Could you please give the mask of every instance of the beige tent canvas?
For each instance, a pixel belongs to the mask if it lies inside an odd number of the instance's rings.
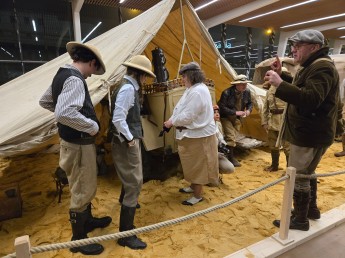
[[[207,77],[214,80],[215,88],[214,94],[215,100],[219,99],[221,92],[228,87],[236,73],[215,47],[211,37],[188,1],[185,1],[182,8],[173,9],[174,4],[178,5],[179,1],[167,0],[159,3],[140,15],[118,26],[88,42],[98,48],[104,60],[107,70],[103,76],[93,76],[87,79],[88,85],[93,103],[99,112],[104,113],[104,108],[97,105],[109,92],[110,86],[118,82],[125,73],[125,67],[120,65],[134,55],[144,54],[151,59],[151,51],[157,47],[163,49],[167,60],[166,67],[170,74],[170,79],[176,79],[180,65],[194,60],[200,64]],[[38,101],[51,82],[58,68],[63,65],[71,62],[67,53],[1,86],[0,91],[0,100],[2,107],[0,111],[1,120],[0,131],[0,156],[9,156],[33,152],[58,142],[57,131],[54,115],[38,105]],[[250,85],[254,97],[260,89]],[[255,137],[256,128],[244,134]],[[159,104],[151,105],[151,109],[160,109]],[[104,128],[108,121],[103,121]]]

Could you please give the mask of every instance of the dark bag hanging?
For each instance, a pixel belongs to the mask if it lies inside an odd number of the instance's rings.
[[[166,58],[165,58],[163,50],[160,48],[156,47],[153,51],[152,49],[152,59],[154,70],[154,74],[155,72],[157,82],[159,83],[168,81],[169,77],[169,73],[165,66],[166,62]]]

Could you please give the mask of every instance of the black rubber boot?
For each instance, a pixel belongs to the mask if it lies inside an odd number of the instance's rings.
[[[119,203],[122,204],[125,193],[123,186],[121,188],[121,192],[119,198]],[[138,202],[136,206],[137,209],[141,208],[140,204]]]
[[[321,215],[320,211],[317,206],[317,180],[316,178],[310,180],[310,186],[311,188],[310,193],[311,197],[309,205],[308,216],[309,219],[314,219],[312,220],[320,219]]]
[[[310,192],[300,192],[294,191],[293,199],[294,205],[294,215],[291,215],[289,228],[304,231],[308,231],[309,229],[309,221],[307,217],[307,215],[309,208],[310,196]],[[273,223],[276,227],[280,227],[280,220],[274,220]]]
[[[69,211],[70,216],[70,220],[72,228],[72,231],[73,235],[71,240],[78,240],[88,238],[86,233],[85,230],[85,223],[88,217],[89,216],[87,211],[81,212],[75,212]],[[101,254],[104,250],[103,246],[97,243],[93,244],[90,244],[82,246],[70,248],[70,251],[74,253],[80,252],[85,255],[94,255]]]
[[[135,215],[136,207],[128,207],[124,205],[121,206],[120,219],[120,225],[119,229],[121,232],[131,230],[135,228],[133,224]],[[141,249],[145,249],[147,246],[147,244],[139,239],[136,235],[132,236],[118,239],[118,244],[125,247],[126,246],[132,249],[136,250]]]
[[[230,146],[229,145],[229,149],[228,147],[229,151],[228,158],[230,162],[235,166],[233,167],[241,167],[241,165],[234,156],[234,147]]]
[[[270,166],[266,168],[265,167],[265,171],[274,172],[274,171],[278,171],[279,162],[279,158],[280,154],[279,150],[271,150],[271,154],[272,162],[271,166]]]
[[[87,207],[86,211],[88,215],[87,219],[85,223],[85,230],[87,234],[97,228],[104,228],[108,226],[112,221],[112,218],[108,216],[103,217],[99,218],[93,217],[91,210],[91,202]]]

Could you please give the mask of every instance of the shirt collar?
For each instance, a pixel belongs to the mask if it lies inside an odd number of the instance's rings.
[[[139,90],[139,85],[137,81],[132,77],[127,75],[124,75],[124,78],[130,81],[134,86],[136,90]]]

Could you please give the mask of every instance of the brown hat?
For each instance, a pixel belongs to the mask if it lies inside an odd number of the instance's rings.
[[[96,57],[100,65],[99,69],[97,70],[95,74],[97,75],[101,75],[105,73],[106,69],[100,53],[97,48],[94,47],[94,46],[77,42],[73,41],[66,43],[66,47],[67,51],[71,57],[72,57],[77,47],[78,48],[85,48],[92,52]]]
[[[190,70],[201,70],[201,69],[198,63],[194,62],[190,62],[190,63],[183,65],[184,66],[180,69],[179,74],[182,75],[185,71]]]
[[[123,63],[124,66],[126,66],[130,67],[143,71],[152,77],[154,77],[155,79],[156,75],[152,72],[152,67],[151,62],[146,56],[142,55],[135,55],[137,56],[133,56],[129,61]]]
[[[234,78],[234,80],[230,83],[234,85],[236,84],[249,83],[253,81],[249,81],[245,75],[238,75],[238,76]]]

